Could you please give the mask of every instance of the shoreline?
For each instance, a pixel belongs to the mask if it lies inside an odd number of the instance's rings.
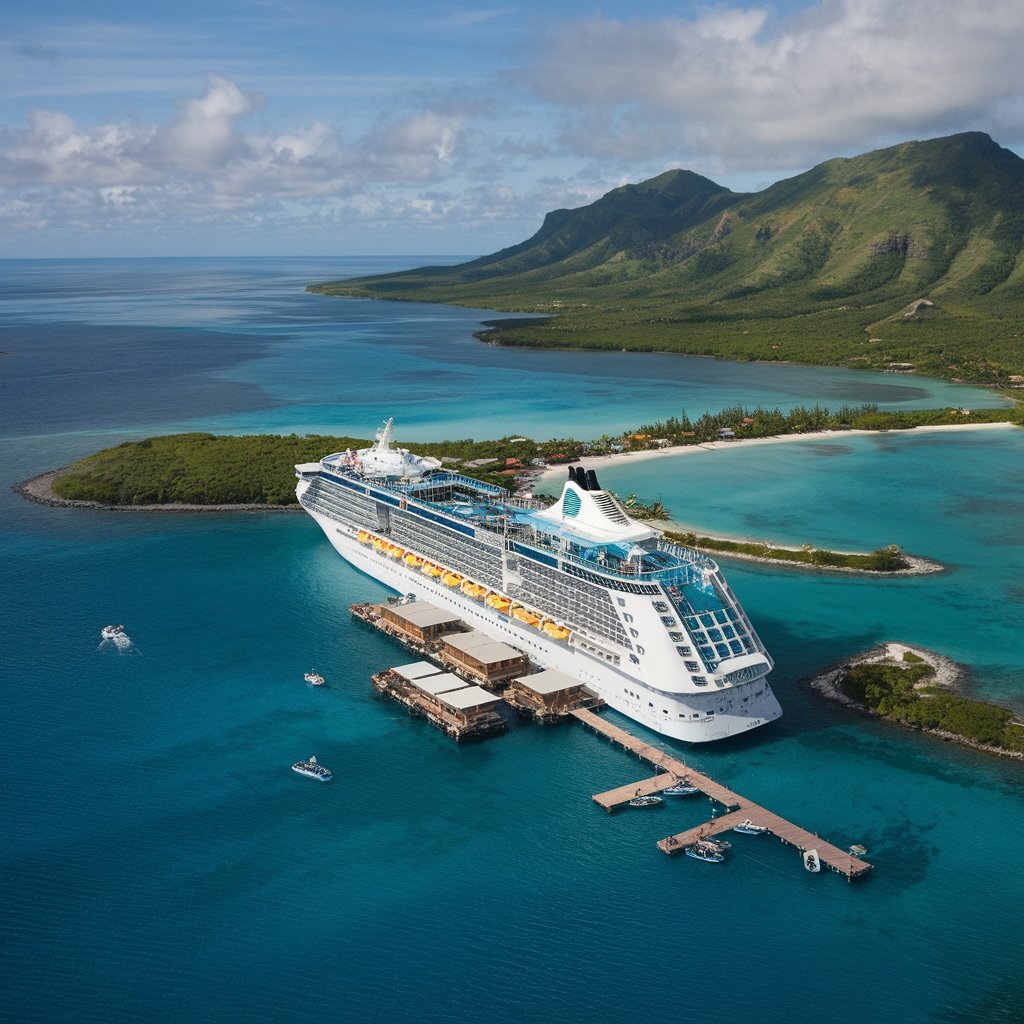
[[[66,466],[40,474],[11,486],[11,490],[27,500],[52,508],[80,508],[104,511],[186,513],[206,512],[279,513],[294,513],[303,510],[298,503],[287,505],[270,505],[257,503],[215,504],[165,503],[161,504],[123,505],[61,498],[52,492],[52,482],[70,467]]]
[[[977,742],[959,734],[936,728],[917,728],[888,717],[848,696],[839,687],[839,680],[848,668],[862,664],[898,662],[908,652],[915,655],[934,669],[934,676],[927,681],[929,685],[939,686],[958,692],[968,673],[966,668],[953,660],[930,650],[892,641],[885,641],[868,650],[825,667],[817,673],[798,680],[798,685],[805,685],[820,696],[849,709],[888,723],[896,727],[926,734],[939,739],[982,752],[1024,761],[1024,753]]]
[[[833,430],[777,435],[767,437],[703,442],[689,445],[672,445],[656,449],[581,457],[580,462],[586,462],[586,468],[597,471],[619,465],[624,461],[634,463],[675,456],[713,451],[806,441],[881,434],[900,434],[989,429],[1014,429],[1017,425],[1008,421],[993,423],[967,423],[924,425],[897,430],[869,430],[865,429]],[[542,471],[533,483],[540,485],[563,471],[565,466],[554,466]]]

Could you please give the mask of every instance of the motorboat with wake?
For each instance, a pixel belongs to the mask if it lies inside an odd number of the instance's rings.
[[[806,870],[813,873],[818,873],[821,869],[820,859],[816,849],[808,850],[803,853],[803,862]]]
[[[131,641],[125,630],[124,625],[106,625],[101,630],[101,636],[102,642],[110,642],[119,649],[124,650],[131,646]]]
[[[305,673],[304,677],[305,682],[314,687],[325,686],[325,681],[324,677],[315,671]]]

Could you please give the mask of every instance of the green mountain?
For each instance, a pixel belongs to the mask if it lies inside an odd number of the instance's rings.
[[[643,183],[617,188],[586,208],[551,212],[536,235],[520,244],[456,267],[435,267],[314,286],[316,292],[462,304],[547,317],[496,322],[487,338],[501,343],[684,352],[738,359],[785,360],[901,370],[999,384],[1024,371],[1024,161],[980,132],[904,144],[847,159],[833,159],[756,194],[737,194],[689,171],[673,170]]]

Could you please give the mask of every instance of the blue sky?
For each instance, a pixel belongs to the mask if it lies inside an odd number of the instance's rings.
[[[157,10],[127,2],[43,0],[4,10],[0,40],[0,257],[204,255],[484,254],[528,238],[552,209],[585,205],[616,186],[684,166],[737,190],[757,190],[833,156],[850,155],[905,140],[980,129],[1014,152],[1024,153],[1024,14],[1020,0],[795,0],[765,5],[520,0],[487,8],[429,1],[181,0]]]

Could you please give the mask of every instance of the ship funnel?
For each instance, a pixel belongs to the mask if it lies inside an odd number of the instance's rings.
[[[588,490],[595,491],[601,490],[595,471],[589,469],[586,473],[586,486]]]
[[[585,491],[590,489],[589,488],[586,475],[586,472],[582,466],[580,466],[576,469],[575,478],[575,482],[580,489]]]
[[[576,483],[576,474],[574,466],[570,465],[568,468],[568,472],[569,478],[572,482]]]

